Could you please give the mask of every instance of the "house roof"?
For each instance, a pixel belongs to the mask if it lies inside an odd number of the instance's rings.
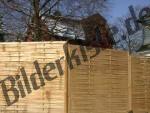
[[[137,21],[140,23],[145,26],[150,26],[150,14],[143,16]]]
[[[58,19],[60,23],[61,22],[68,24],[81,24],[86,21],[89,21],[99,19],[103,21],[104,22],[106,22],[105,18],[98,13],[95,14],[81,19],[76,19],[69,17],[61,16],[57,16],[51,15],[50,14],[49,19],[53,19],[57,21]]]
[[[108,45],[110,44],[111,46],[110,37],[110,33],[109,28],[107,22],[105,18],[99,14],[96,14],[92,15],[88,17],[81,19],[74,19],[66,17],[58,16],[52,16],[49,18],[57,21],[58,21],[59,25],[58,23],[57,29],[62,29],[62,33],[57,34],[61,36],[61,37],[66,36],[62,34],[66,31],[63,29],[67,29],[66,26],[73,27],[73,30],[77,31],[79,34],[79,32],[83,32],[84,34],[84,38],[82,38],[83,35],[76,38],[81,39],[83,39],[87,41],[89,43],[91,43],[94,39],[95,41],[96,34],[95,29],[98,27],[100,29],[100,33],[103,39],[103,42],[105,39],[105,43],[104,41],[103,45]],[[74,38],[75,39],[76,35]],[[62,26],[61,24],[62,22]]]

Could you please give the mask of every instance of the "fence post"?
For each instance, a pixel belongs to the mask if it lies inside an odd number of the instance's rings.
[[[133,113],[133,111],[132,111],[132,72],[131,72],[132,70],[131,69],[132,67],[131,66],[132,65],[132,61],[131,62],[132,58],[128,52],[128,109],[131,110],[129,113]],[[132,111],[132,112],[131,111]]]
[[[133,111],[131,110],[127,113],[133,113]]]

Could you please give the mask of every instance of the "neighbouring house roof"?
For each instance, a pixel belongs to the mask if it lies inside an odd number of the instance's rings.
[[[107,22],[100,14],[95,14],[86,18],[80,19],[76,20],[78,19],[73,19],[65,17],[58,17],[50,16],[49,23],[48,21],[48,26],[50,30],[54,28],[54,32],[56,32],[56,35],[62,36],[66,36],[72,38],[77,38],[85,40],[88,39],[88,40],[92,40],[93,37],[95,37],[95,33],[94,29],[98,26],[99,26],[103,33],[108,31],[108,27]],[[58,29],[58,34],[57,32]]]
[[[138,52],[140,55],[146,56],[150,56],[150,15],[147,15],[142,17],[137,21],[140,23],[144,26],[143,33],[143,38],[144,36],[143,41],[143,45]]]
[[[85,34],[83,29],[81,25],[81,20],[73,19],[66,17],[58,16],[60,17],[50,16],[47,20],[47,24],[50,31],[52,31],[54,34],[55,35],[62,37],[67,37],[69,39],[73,39],[78,38],[84,40],[85,40]]]
[[[143,16],[137,21],[143,25],[143,26],[147,26],[150,27],[150,13],[149,15]]]
[[[78,40],[85,41],[89,43],[94,42],[92,41],[96,40],[96,37],[101,38],[101,45],[103,45],[103,47],[112,47],[112,41],[110,37],[110,33],[109,28],[107,24],[107,22],[104,17],[103,17],[99,14],[95,14],[86,18],[80,19],[75,19],[59,16],[50,16],[46,18],[43,19],[47,21],[45,22],[47,23],[43,24],[46,28],[46,25],[49,31],[50,31],[49,40]],[[98,28],[99,30],[96,29]],[[100,33],[95,33],[98,32]]]

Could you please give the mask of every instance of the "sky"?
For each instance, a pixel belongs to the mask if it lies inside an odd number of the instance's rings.
[[[114,20],[118,17],[125,16],[129,10],[128,7],[131,5],[133,5],[133,7],[139,5],[143,7],[146,6],[150,5],[150,0],[110,0],[110,8],[109,9],[110,11],[108,15],[109,15],[108,18],[109,21],[111,22],[116,21]]]

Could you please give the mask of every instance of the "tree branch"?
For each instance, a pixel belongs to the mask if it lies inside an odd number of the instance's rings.
[[[5,6],[10,9],[18,12],[24,14],[22,15],[30,16],[32,16],[28,14],[22,10],[15,6],[11,5],[10,6],[7,2],[6,4],[6,1],[1,0],[0,2]]]
[[[40,10],[41,10],[52,0],[46,0],[44,4],[41,6]]]
[[[52,6],[43,13],[42,13],[40,17],[44,16],[47,12],[51,11],[61,0],[57,0]]]

